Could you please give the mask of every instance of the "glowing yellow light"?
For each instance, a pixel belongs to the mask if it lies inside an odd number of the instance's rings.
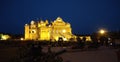
[[[27,24],[26,24],[24,25],[29,25]]]
[[[105,32],[105,30],[101,29],[100,32],[100,34],[104,34]]]
[[[2,39],[5,40],[7,39],[6,36],[2,36]]]
[[[24,38],[20,38],[20,40],[24,40]]]
[[[67,30],[62,30],[63,33],[67,32],[65,31]]]
[[[67,41],[67,39],[65,38],[62,39],[65,41]]]
[[[32,20],[31,23],[32,24],[36,23]]]
[[[4,40],[6,40],[10,38],[10,36],[8,35],[2,35],[1,39]]]

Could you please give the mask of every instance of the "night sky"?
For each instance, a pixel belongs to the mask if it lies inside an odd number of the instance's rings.
[[[54,21],[59,15],[65,22],[69,22],[71,24],[72,30],[73,33],[82,34],[88,34],[94,32],[95,32],[100,28],[104,28],[108,30],[109,31],[115,31],[120,30],[120,0],[0,0],[0,32],[11,33],[19,34],[24,33],[24,26],[26,23],[30,23],[31,20],[37,20],[41,19],[45,20],[48,19],[50,21]]]

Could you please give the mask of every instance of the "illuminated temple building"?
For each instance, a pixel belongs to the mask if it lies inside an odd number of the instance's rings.
[[[49,20],[43,21],[42,20],[37,22],[33,21],[32,20],[30,24],[25,24],[25,40],[50,40],[57,41],[60,37],[65,41],[67,41],[74,37],[74,35],[72,33],[72,29],[70,24],[66,22],[64,22],[62,18],[58,17],[57,19],[50,23],[47,21]]]

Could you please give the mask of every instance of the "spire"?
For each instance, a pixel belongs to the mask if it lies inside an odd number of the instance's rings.
[[[57,17],[56,21],[63,21],[61,17]]]
[[[47,19],[45,22],[47,24],[49,24]]]

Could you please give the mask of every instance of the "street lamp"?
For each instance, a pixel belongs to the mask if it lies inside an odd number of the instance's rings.
[[[102,29],[98,32],[101,34],[105,34],[106,31]]]
[[[110,40],[108,32],[108,30],[102,29],[100,29],[99,32],[99,38],[101,45],[106,45],[107,46],[109,44]],[[108,40],[108,38],[109,38],[109,39]]]

